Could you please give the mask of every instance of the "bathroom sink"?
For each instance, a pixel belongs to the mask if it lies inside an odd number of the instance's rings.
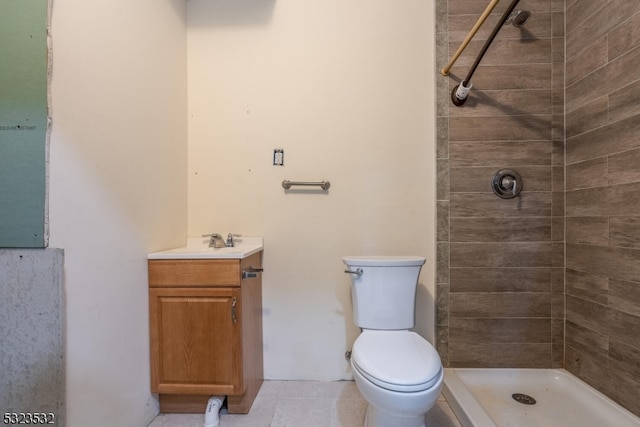
[[[147,259],[243,259],[263,249],[263,239],[260,237],[236,237],[234,247],[213,248],[209,247],[209,238],[197,237],[195,238],[188,238],[186,246],[149,254]]]

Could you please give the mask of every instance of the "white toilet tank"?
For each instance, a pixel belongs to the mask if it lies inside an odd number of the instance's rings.
[[[415,321],[415,301],[418,278],[422,266],[425,262],[425,258],[414,256],[348,256],[343,258],[343,262],[347,267],[352,279],[351,286],[354,324],[363,329],[386,330],[404,330],[413,328]]]

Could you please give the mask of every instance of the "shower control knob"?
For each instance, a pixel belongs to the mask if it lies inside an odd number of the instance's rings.
[[[521,176],[517,171],[510,169],[500,169],[492,176],[491,187],[494,193],[498,196],[506,199],[513,198],[519,195],[523,187],[523,181]]]

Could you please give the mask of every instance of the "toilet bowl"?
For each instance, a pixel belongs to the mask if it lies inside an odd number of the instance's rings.
[[[357,387],[368,404],[365,422],[365,427],[425,427],[426,414],[436,402],[441,390],[444,374],[440,358],[434,347],[417,333],[410,330],[415,326],[415,298],[419,273],[425,259],[421,257],[407,256],[373,256],[369,257],[354,256],[343,258],[347,273],[351,275],[351,284],[354,323],[363,330],[354,342],[351,354],[351,367]]]
[[[433,407],[440,393],[444,376],[441,361],[435,349],[417,333],[409,331],[380,331],[364,330],[355,341],[351,356],[351,364],[354,378],[358,388],[368,405],[365,423],[365,427],[424,427],[426,413]]]

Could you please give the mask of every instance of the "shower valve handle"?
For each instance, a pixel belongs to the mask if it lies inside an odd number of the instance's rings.
[[[498,196],[505,199],[513,198],[519,195],[523,187],[523,180],[521,176],[517,171],[510,169],[503,169],[497,171],[493,176],[491,182],[491,187],[494,193]]]

